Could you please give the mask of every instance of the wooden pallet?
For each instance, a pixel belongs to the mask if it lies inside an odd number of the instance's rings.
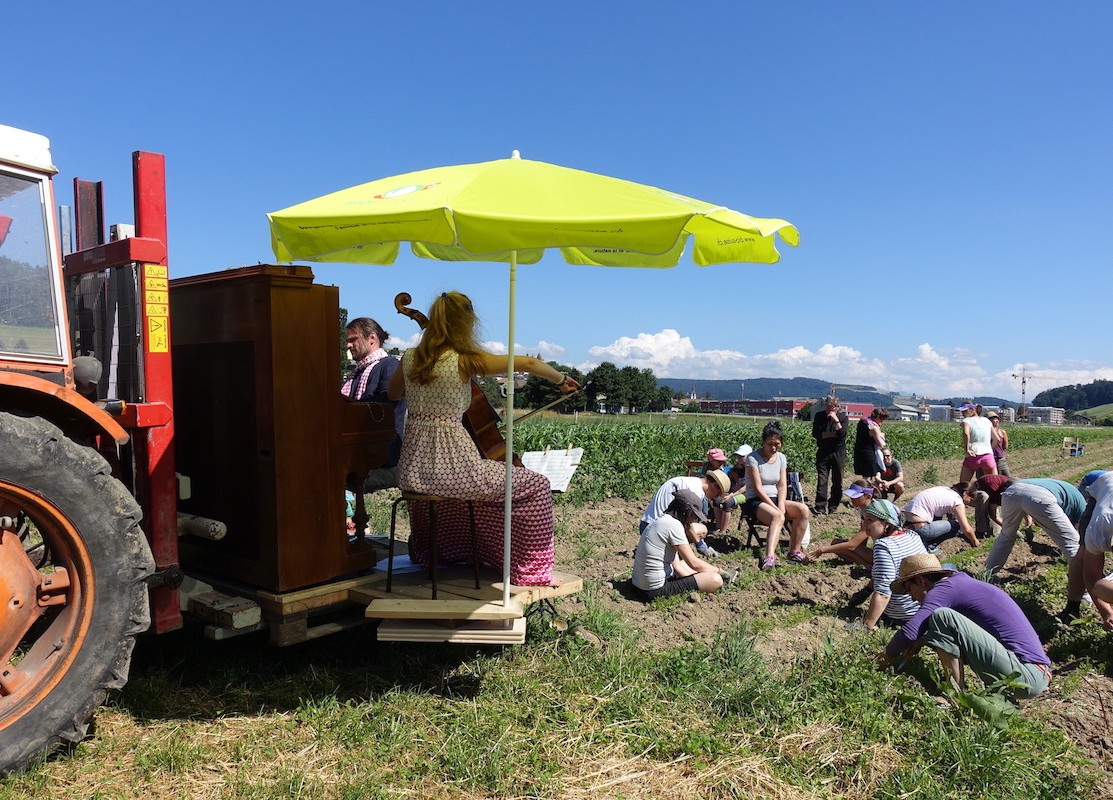
[[[299,590],[277,593],[253,589],[224,580],[213,579],[224,605],[245,599],[258,605],[263,620],[253,625],[230,624],[223,616],[208,616],[212,622],[205,634],[216,640],[267,628],[271,643],[282,646],[306,641],[378,619],[381,627],[388,622],[381,638],[385,641],[444,641],[509,643],[507,630],[516,630],[518,619],[523,621],[528,605],[582,591],[582,578],[568,574],[554,573],[561,587],[511,587],[511,604],[503,607],[501,574],[492,569],[483,569],[479,589],[475,588],[472,568],[465,566],[442,569],[438,574],[438,600],[430,600],[431,586],[424,571],[396,573],[390,594],[385,591],[386,573],[378,571]],[[459,636],[450,635],[453,628],[459,630]]]
[[[482,568],[480,576],[480,588],[476,588],[472,569],[468,566],[455,566],[441,569],[438,574],[438,600],[430,602],[452,601],[466,599],[501,603],[503,592],[501,574],[490,568]],[[395,572],[391,592],[386,592],[386,572],[376,572],[348,592],[352,600],[369,603],[378,598],[393,599],[431,600],[431,585],[424,571]],[[540,586],[510,586],[511,598],[523,607],[539,601],[571,595],[583,590],[582,577],[554,571],[554,577],[562,584],[558,587]]]
[[[503,622],[492,620],[473,620],[453,626],[445,626],[429,621],[394,619],[385,619],[380,623],[377,634],[379,641],[472,644],[490,644],[507,645],[524,643],[526,634],[526,621],[524,617]]]
[[[351,592],[352,599],[363,598],[367,600],[366,616],[381,619],[378,638],[383,641],[440,642],[510,644],[524,642],[526,608],[534,603],[572,594],[582,590],[582,578],[569,574],[553,573],[561,585],[557,587],[510,587],[511,604],[503,606],[503,585],[501,575],[490,569],[482,569],[479,589],[475,587],[474,575],[470,567],[443,568],[438,575],[438,599],[430,599],[431,587],[424,571],[395,573],[391,593],[385,591],[385,575],[376,575],[358,589]]]

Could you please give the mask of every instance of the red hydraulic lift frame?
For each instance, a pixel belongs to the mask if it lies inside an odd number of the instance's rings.
[[[174,457],[173,391],[169,309],[165,156],[137,150],[132,156],[135,227],[136,237],[104,243],[102,226],[95,245],[70,254],[64,258],[67,276],[137,263],[138,294],[138,320],[142,338],[143,395],[140,403],[128,403],[122,423],[131,433],[135,464],[135,493],[144,509],[144,527],[157,568],[150,592],[153,631],[160,633],[182,627],[178,588],[180,581],[177,517],[177,486]],[[94,199],[76,190],[75,206],[78,220],[95,212],[86,205],[91,200],[100,206],[103,201],[98,190]],[[98,208],[95,215],[103,221],[102,208]]]

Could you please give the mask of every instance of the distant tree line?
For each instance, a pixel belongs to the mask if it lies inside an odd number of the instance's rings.
[[[1089,384],[1081,384],[1069,385],[1042,391],[1034,397],[1031,404],[1035,406],[1048,406],[1064,408],[1069,412],[1073,412],[1113,403],[1113,381],[1107,380],[1096,380]]]
[[[675,396],[669,388],[658,386],[656,377],[651,369],[628,366],[620,368],[611,362],[603,362],[587,373],[555,361],[548,361],[550,365],[559,371],[570,375],[587,388],[553,409],[568,412],[578,410],[604,410],[612,414],[624,408],[628,413],[668,411]],[[559,390],[548,381],[531,375],[527,377],[525,385],[515,391],[515,408],[540,408],[560,396]],[[484,382],[486,391],[491,395],[490,386],[498,379],[488,378]]]

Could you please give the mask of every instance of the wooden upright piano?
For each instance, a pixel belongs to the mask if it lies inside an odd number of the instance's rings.
[[[219,520],[227,524],[227,536],[217,541],[187,535],[179,541],[182,568],[273,592],[287,592],[372,568],[378,556],[365,540],[349,541],[345,526],[345,483],[349,474],[361,475],[385,462],[396,430],[390,405],[351,402],[341,395],[339,304],[338,288],[314,284],[312,270],[303,266],[260,265],[173,280],[170,285],[177,471],[188,479],[192,495],[178,504],[181,512]]]

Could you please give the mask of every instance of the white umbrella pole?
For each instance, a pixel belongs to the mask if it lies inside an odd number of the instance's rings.
[[[506,442],[505,463],[504,527],[503,602],[504,607],[510,607],[510,597],[511,535],[513,462],[514,446],[513,433],[514,411],[514,375],[516,272],[516,251],[511,251],[509,281],[508,322],[508,365],[507,378],[505,438]]]

